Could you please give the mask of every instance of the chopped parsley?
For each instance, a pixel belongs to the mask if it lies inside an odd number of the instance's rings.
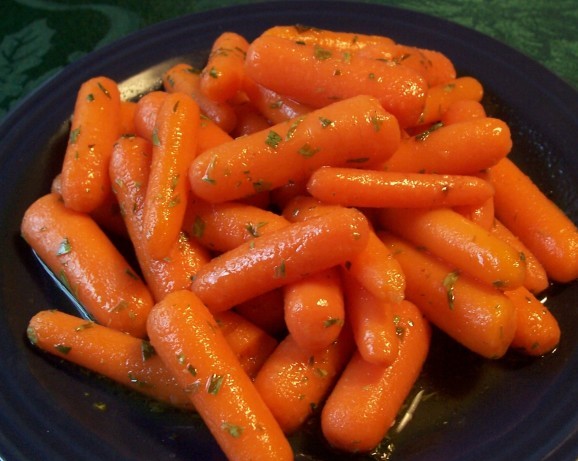
[[[447,274],[442,283],[446,291],[446,294],[449,306],[452,311],[454,307],[455,298],[454,289],[459,276],[459,271],[456,270]]]
[[[266,144],[274,149],[276,149],[281,141],[282,141],[282,137],[276,132],[272,130],[270,130],[265,141],[265,145]]]

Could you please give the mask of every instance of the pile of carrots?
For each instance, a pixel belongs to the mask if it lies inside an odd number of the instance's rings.
[[[152,91],[136,101],[121,100],[117,83],[101,75],[84,82],[78,93],[62,168],[50,191],[30,206],[22,220],[21,235],[92,316],[92,321],[47,308],[29,321],[28,338],[39,348],[90,369],[163,402],[198,412],[230,460],[294,459],[287,435],[296,431],[318,410],[323,434],[332,447],[351,452],[368,452],[378,445],[393,424],[428,355],[432,325],[486,359],[500,359],[510,348],[535,357],[551,353],[560,341],[560,325],[537,296],[553,282],[566,283],[578,278],[578,232],[576,226],[508,157],[513,145],[507,123],[487,115],[482,104],[483,87],[474,77],[458,76],[451,61],[443,53],[400,44],[384,37],[291,26],[270,27],[252,42],[232,31],[219,35],[202,70],[183,63],[165,70],[162,90]],[[124,238],[132,246],[138,267],[111,242]]]

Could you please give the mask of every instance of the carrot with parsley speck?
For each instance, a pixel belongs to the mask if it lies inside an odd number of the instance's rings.
[[[200,76],[201,70],[185,63],[178,63],[167,70],[162,77],[164,90],[169,93],[178,92],[185,93],[194,99],[201,109],[201,113],[213,121],[227,133],[231,132],[236,125],[236,115],[231,105],[226,102],[218,102],[213,100],[201,91],[200,86]]]
[[[423,76],[429,88],[435,87],[439,85],[450,83],[456,79],[456,70],[452,61],[445,54],[438,50],[434,50],[397,43],[395,49],[393,59],[398,61],[401,65],[409,67],[414,69]]]
[[[480,282],[460,272],[450,265],[433,256],[422,247],[417,247],[392,234],[379,231],[379,236],[390,249],[402,267],[406,281],[406,299],[417,305],[429,321],[465,347],[482,356],[491,359],[498,359],[506,353],[514,336],[516,327],[516,311],[512,302],[500,290]]]
[[[190,187],[187,177],[188,168],[196,154],[200,116],[199,107],[192,98],[182,93],[171,93],[163,102],[158,114],[152,136],[152,158],[149,179],[146,189],[143,217],[143,234],[150,256],[157,259],[166,258],[177,241],[181,232],[187,204]]]
[[[247,53],[246,62],[246,74],[256,83],[313,108],[320,108],[337,101],[364,94],[376,98],[384,109],[395,116],[402,127],[412,126],[416,124],[424,106],[427,90],[427,84],[421,75],[411,68],[374,59],[369,59],[354,53],[346,53],[316,44],[309,44],[270,35],[262,35],[252,42]]]
[[[77,211],[90,212],[102,204],[111,187],[108,175],[108,164],[114,143],[120,134],[121,124],[120,93],[116,82],[106,77],[93,77],[83,83],[78,92],[72,117],[68,143],[66,147],[62,170],[62,180],[61,191],[66,206]]]
[[[94,318],[100,324],[140,337],[146,335],[146,319],[153,304],[153,298],[148,288],[107,236],[89,215],[69,209],[64,204],[60,196],[50,193],[38,199],[26,209],[21,225],[21,234],[25,240],[77,300]]]
[[[455,123],[468,120],[483,118],[487,116],[485,109],[481,102],[473,100],[464,99],[460,99],[449,104],[446,110],[441,117],[440,121],[445,125],[449,125]]]
[[[182,290],[170,294],[154,306],[148,320],[148,332],[150,341],[167,368],[189,396],[197,411],[229,460],[234,461],[265,460],[293,460],[292,449],[277,422],[235,356],[214,318],[197,296],[188,290]]]
[[[37,313],[32,317],[27,328],[27,336],[32,344],[42,350],[94,372],[107,377],[131,389],[165,403],[180,408],[190,410],[194,409],[188,395],[176,381],[148,341],[57,310],[45,310]]]
[[[350,452],[368,452],[376,447],[387,434],[416,381],[419,375],[428,353],[431,333],[429,324],[415,305],[406,300],[395,306],[394,313],[397,333],[399,337],[399,352],[395,361],[389,365],[371,363],[364,360],[359,352],[355,353],[347,365],[326,401],[321,414],[321,425],[323,434],[329,443],[336,448]]]
[[[254,297],[280,287],[300,280],[310,274],[322,271],[351,259],[363,249],[367,243],[370,224],[362,213],[354,209],[342,209],[302,222],[292,224],[276,231],[252,240],[216,257],[200,269],[192,285],[192,290],[207,306],[213,312],[223,311]]]
[[[492,184],[476,176],[415,173],[408,173],[348,168],[324,167],[314,172],[309,179],[307,189],[312,196],[326,203],[365,208],[406,208],[448,207],[473,204],[478,205],[493,196],[494,190]]]
[[[255,386],[286,434],[291,434],[298,430],[310,417],[321,409],[325,399],[351,356],[355,348],[351,333],[346,326],[336,340],[325,348],[314,353],[300,346],[293,336],[289,334],[282,340],[262,367],[254,380]]]
[[[224,102],[234,98],[242,88],[245,76],[244,65],[245,57],[249,44],[245,38],[239,34],[231,31],[226,31],[219,35],[214,41],[207,61],[200,74],[200,90],[212,100],[219,102]]]
[[[137,103],[137,108],[135,114],[135,134],[140,137],[152,142],[153,132],[156,123],[156,119],[159,111],[168,94],[167,92],[158,90],[147,93],[140,98]]]
[[[280,123],[262,131],[242,137],[203,152],[193,161],[189,173],[192,190],[198,197],[211,202],[221,202],[239,199],[305,179],[319,167],[328,165],[335,166],[353,165],[366,168],[384,162],[398,147],[400,140],[399,126],[395,117],[383,110],[376,99],[366,96],[359,96],[338,102],[287,122]]]

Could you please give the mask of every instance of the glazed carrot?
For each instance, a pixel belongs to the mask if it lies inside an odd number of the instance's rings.
[[[170,294],[153,308],[148,319],[148,331],[151,343],[167,367],[189,395],[192,402],[228,459],[232,461],[259,460],[293,460],[292,449],[278,424],[260,396],[250,379],[244,372],[214,319],[199,299],[190,290],[182,290]]]
[[[400,64],[414,69],[422,75],[430,88],[450,83],[456,79],[456,70],[452,62],[446,55],[439,51],[401,44],[397,44],[394,57]]]
[[[394,314],[397,320],[397,327],[400,336],[398,356],[391,366],[365,362],[358,351],[354,354],[328,398],[322,411],[321,420],[322,431],[329,443],[335,447],[350,452],[367,452],[375,448],[388,432],[419,375],[428,352],[430,341],[430,327],[414,304],[404,301],[395,307]]]
[[[191,238],[187,232],[182,231],[179,235],[177,242],[173,245],[167,258],[159,259],[152,258],[148,252],[148,248],[143,237],[143,211],[152,155],[152,145],[143,138],[135,137],[124,137],[119,139],[114,148],[110,164],[110,175],[114,191],[120,207],[125,224],[144,278],[156,302],[172,291],[189,287],[192,278],[201,266],[210,260],[209,252],[195,240]]]
[[[159,111],[168,94],[164,91],[152,91],[142,96],[137,103],[137,108],[134,116],[135,130],[136,135],[152,142],[153,133]]]
[[[120,96],[117,83],[106,77],[95,77],[82,84],[78,92],[72,119],[69,138],[62,167],[62,196],[66,206],[77,211],[90,212],[103,203],[111,185],[108,176],[108,164],[114,143],[120,134]]]
[[[503,293],[494,288],[476,281],[423,250],[419,249],[392,235],[380,232],[379,236],[390,249],[401,265],[406,279],[406,299],[416,304],[428,319],[439,328],[467,348],[487,358],[496,359],[502,357],[507,350],[515,333],[516,323],[516,314],[514,305]]]
[[[189,396],[176,381],[148,341],[121,332],[57,310],[45,310],[37,313],[31,318],[27,330],[27,337],[33,345],[47,352],[107,377],[125,386],[155,399],[177,407],[192,410],[193,406],[189,400]]]
[[[375,208],[393,207],[400,208],[410,207],[415,208],[437,207],[480,204],[493,196],[493,186],[488,182],[474,176],[410,173],[344,168],[327,167],[319,169],[312,174],[307,185],[308,192],[316,198],[327,203],[358,207]]]
[[[284,303],[285,321],[289,332],[297,344],[306,351],[317,352],[326,348],[338,338],[345,321],[344,295],[342,290],[340,273],[337,267],[332,268],[310,275],[296,282],[284,286]]]
[[[121,100],[120,105],[120,135],[131,134],[135,134],[136,130],[135,121],[135,117],[138,107],[137,103],[133,101],[127,101]]]
[[[244,67],[244,63],[245,57],[249,44],[244,37],[234,32],[226,31],[217,37],[213,43],[208,59],[200,75],[200,90],[211,99],[218,102],[224,102],[233,98],[242,88],[243,81],[245,76]]]
[[[232,138],[252,134],[256,132],[264,130],[270,127],[270,123],[254,105],[249,101],[244,101],[246,102],[234,104],[233,106],[237,119],[237,123],[231,134]]]
[[[260,236],[265,235],[287,226],[289,222],[282,217],[274,213],[254,206],[236,202],[226,202],[214,204],[193,197],[189,204],[184,228],[207,248],[219,252],[223,252],[231,250],[245,242]]]
[[[301,181],[292,181],[271,191],[270,196],[271,205],[279,210],[284,210],[291,201],[303,196],[308,196],[307,185],[308,180],[303,180]]]
[[[495,219],[493,195],[492,196],[479,205],[468,205],[454,206],[453,210],[485,229],[490,230],[493,225]]]
[[[243,89],[251,102],[270,123],[277,124],[304,115],[312,110],[309,107],[292,100],[269,89],[257,84],[250,79],[246,78],[244,82]]]
[[[189,177],[193,191],[197,196],[211,202],[218,202],[243,198],[264,190],[268,190],[305,179],[318,168],[325,165],[342,166],[354,164],[368,167],[385,161],[399,145],[400,134],[397,122],[393,116],[384,111],[375,99],[367,96],[359,96],[332,104],[295,120],[275,125],[269,129],[243,137],[204,152],[194,160],[189,173]]]
[[[207,150],[229,141],[233,140],[232,136],[230,135],[212,120],[206,116],[201,114],[201,118],[198,131],[197,154],[201,153]]]
[[[524,282],[524,286],[533,293],[539,293],[546,289],[549,285],[548,277],[544,268],[531,251],[506,227],[498,219],[494,219],[493,226],[488,230],[495,236],[508,244],[518,251],[524,257],[526,268],[526,273]]]
[[[25,240],[51,270],[63,283],[71,293],[100,324],[140,337],[144,336],[147,316],[153,304],[152,296],[145,285],[121,254],[89,215],[66,208],[59,195],[47,194],[33,203],[26,211],[21,224],[21,233]]]
[[[459,122],[481,118],[485,118],[487,115],[484,107],[481,102],[474,100],[462,99],[451,102],[441,117],[441,121],[444,125],[448,125]]]
[[[243,369],[249,377],[253,379],[263,364],[277,346],[277,342],[274,338],[242,316],[232,311],[224,311],[214,316],[227,342],[235,354]]]
[[[198,105],[188,96],[182,93],[172,93],[165,99],[158,114],[152,140],[153,145],[151,169],[145,197],[143,216],[144,237],[151,257],[158,259],[166,257],[177,240],[181,230],[186,209],[190,184],[187,180],[187,172],[190,164],[196,153],[197,145],[198,122],[200,115]]]
[[[414,70],[410,68],[335,50],[315,44],[304,44],[272,35],[262,36],[252,42],[247,53],[246,62],[246,74],[255,82],[272,90],[313,108],[323,107],[337,100],[342,100],[363,94],[375,97],[385,109],[396,117],[402,127],[415,125],[423,110],[427,89],[427,85],[422,76]]]
[[[357,349],[365,361],[387,365],[393,363],[397,357],[399,348],[399,339],[396,335],[396,327],[393,314],[393,304],[384,301],[376,297],[369,292],[354,278],[347,273],[343,273],[344,289],[346,296],[346,313],[348,321],[351,326]]]
[[[383,164],[383,169],[390,171],[421,173],[456,174],[475,174],[494,165],[509,153],[512,147],[510,130],[507,124],[498,119],[486,117],[482,119],[476,119],[446,126],[433,125],[430,129],[418,135],[402,140],[398,150]]]
[[[192,66],[185,63],[179,63],[167,70],[163,75],[163,82],[164,88],[168,93],[177,92],[182,92],[192,97],[199,106],[203,114],[213,121],[226,132],[230,132],[236,126],[236,116],[232,107],[227,103],[219,103],[207,97],[200,89],[200,70]]]
[[[497,218],[521,240],[524,244],[536,257],[544,267],[550,278],[558,282],[568,282],[578,278],[578,230],[576,226],[555,203],[550,200],[525,173],[518,168],[510,159],[505,158],[490,170],[490,175],[496,191],[495,196],[495,210]]]
[[[213,313],[228,309],[246,300],[271,290],[297,281],[309,274],[321,271],[342,263],[354,256],[366,246],[370,226],[362,213],[353,209],[343,209],[299,223],[294,223],[275,232],[250,241],[217,257],[201,268],[192,284],[192,289]]]
[[[541,356],[551,352],[556,348],[559,343],[561,334],[559,324],[548,308],[541,302],[525,287],[521,287],[515,290],[507,291],[504,293],[512,302],[516,308],[517,318],[517,322],[516,331],[511,346],[514,349],[527,355],[536,356]]]
[[[399,302],[404,298],[405,282],[401,267],[389,250],[377,236],[372,229],[369,233],[368,242],[363,250],[355,256],[343,264],[349,274],[356,278],[366,289],[379,299],[389,302],[395,303]],[[320,216],[332,210],[339,209],[339,206],[325,204],[311,197],[305,196],[299,196],[290,201],[284,209],[283,214],[288,221],[295,222],[304,221],[313,217]]]
[[[417,246],[421,246],[445,261],[461,272],[468,274],[482,282],[500,289],[514,289],[524,284],[526,266],[523,255],[508,244],[492,235],[489,231],[474,223],[451,209],[442,208],[438,209],[382,209],[379,216],[380,223],[385,229],[393,232]]]
[[[284,308],[283,291],[280,287],[250,299],[235,306],[234,310],[270,335],[277,338],[282,337],[286,332],[286,328],[284,318]]]
[[[470,100],[480,102],[483,96],[483,87],[477,79],[467,76],[462,76],[429,88],[427,94],[423,111],[419,117],[418,124],[427,124],[440,121],[445,113],[453,103],[459,100]]]
[[[262,367],[255,379],[255,386],[286,434],[292,434],[302,426],[308,418],[320,408],[325,398],[338,378],[354,350],[354,345],[349,329],[345,328],[341,333],[338,339],[325,349],[313,354],[299,346],[291,335],[285,337]]]

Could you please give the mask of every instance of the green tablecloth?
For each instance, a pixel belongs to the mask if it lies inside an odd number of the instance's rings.
[[[0,0],[0,28],[2,35],[0,46],[0,118],[23,97],[47,78],[84,54],[148,25],[184,14],[241,3],[258,3],[257,0],[234,1],[230,0],[116,0]],[[441,17],[472,28],[508,44],[544,65],[571,85],[578,89],[578,1],[570,0],[373,0],[374,3],[401,7]]]

